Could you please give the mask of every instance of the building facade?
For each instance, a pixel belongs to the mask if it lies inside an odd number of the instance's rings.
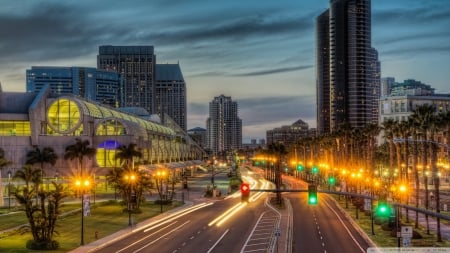
[[[39,66],[34,66],[30,69],[26,70],[26,92],[38,92],[48,84],[53,93],[61,95],[64,94],[73,94],[84,98],[93,101],[113,107],[118,107],[120,103],[119,99],[120,97],[119,93],[122,82],[120,75],[114,71],[99,70],[95,68],[81,67],[61,67]]]
[[[206,123],[207,127],[207,146],[211,151],[213,155],[242,148],[242,121],[238,116],[238,106],[237,102],[232,101],[231,97],[222,95],[214,98],[209,104],[209,116]]]
[[[395,85],[395,78],[393,77],[382,77],[380,81],[380,97],[385,96],[389,96],[391,92],[391,88]]]
[[[273,143],[281,143],[287,146],[293,145],[297,142],[302,138],[315,136],[316,132],[316,129],[309,129],[309,125],[305,122],[300,119],[291,125],[278,127],[267,131],[266,134],[267,144],[269,145]]]
[[[317,97],[317,125],[319,134],[332,132],[347,124],[355,128],[362,127],[371,123],[377,123],[378,119],[374,114],[378,107],[377,98],[373,90],[379,90],[379,80],[374,80],[380,78],[378,56],[376,50],[371,47],[371,0],[331,0],[329,9],[322,13],[316,20],[316,62],[317,66],[316,73]]]
[[[174,163],[183,166],[182,162],[194,160],[201,160],[203,156],[203,150],[187,136],[181,136],[175,130],[156,122],[141,118],[135,115],[97,104],[73,95],[59,95],[51,92],[50,87],[46,86],[38,92],[28,92],[24,93],[14,92],[0,92],[0,146],[5,152],[5,158],[13,163],[3,169],[14,172],[19,168],[23,168],[26,158],[26,154],[36,146],[41,148],[50,147],[54,149],[58,157],[56,164],[45,168],[45,177],[52,177],[58,175],[63,178],[73,176],[75,165],[73,161],[63,159],[66,147],[75,143],[76,138],[89,141],[92,147],[96,148],[96,155],[94,159],[87,159],[84,166],[97,175],[106,175],[111,168],[121,166],[115,158],[116,147],[135,143],[141,151],[143,156],[139,162],[145,166],[160,164],[168,168]]]
[[[194,127],[196,128],[189,129],[187,132],[190,137],[200,145],[200,147],[205,148],[207,145],[206,138],[207,140],[207,133],[206,129],[199,127]]]
[[[122,94],[120,107],[142,107],[152,114],[154,113],[155,75],[155,70],[156,58],[153,46],[116,46],[107,45],[99,47],[99,53],[97,57],[97,69],[112,70],[118,72],[121,76],[123,80],[123,88],[120,94]]]
[[[155,109],[154,113],[160,116],[163,121],[165,114],[169,116],[177,123],[179,127],[185,131],[187,130],[186,105],[186,84],[182,73],[179,64],[156,64],[155,71],[155,75],[156,77],[154,99]]]

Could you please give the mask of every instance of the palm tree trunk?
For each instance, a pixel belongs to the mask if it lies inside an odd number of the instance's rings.
[[[416,134],[413,134],[413,155],[412,160],[413,158],[412,164],[413,162],[413,168],[415,180],[415,189],[416,187],[415,196],[415,205],[417,209],[419,206],[420,186],[419,176],[417,166],[417,155],[418,151],[417,142],[417,138]],[[418,211],[416,211],[415,214],[415,228],[418,228],[419,223],[418,220]]]
[[[434,188],[435,194],[434,192],[436,206],[435,206],[437,214],[438,213],[440,213],[440,193],[439,195],[440,178],[438,174],[438,170],[436,165],[437,159],[437,146],[438,145],[433,142],[431,144],[431,163],[433,167],[433,172],[434,184],[435,190]],[[440,225],[440,219],[441,218],[437,217],[437,241],[442,243],[442,239]]]

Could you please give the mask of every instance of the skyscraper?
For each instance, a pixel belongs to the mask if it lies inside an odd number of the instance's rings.
[[[319,134],[335,131],[343,125],[348,124],[352,127],[362,127],[371,123],[377,123],[377,117],[373,117],[378,98],[374,91],[380,89],[374,86],[380,83],[376,79],[379,74],[378,54],[371,46],[371,5],[370,0],[330,0],[330,8],[316,18],[316,52],[317,122],[317,129]]]
[[[186,110],[186,84],[182,73],[179,64],[156,64],[155,71],[155,80],[156,78],[155,87],[154,100],[155,108],[154,113],[158,114],[164,123],[165,114],[169,116],[177,123],[179,127],[185,131],[187,127]]]
[[[123,89],[121,93],[123,95],[121,107],[140,107],[144,108],[150,113],[154,113],[154,101],[153,99],[155,87],[155,64],[156,58],[153,46],[115,46],[107,45],[99,47],[99,53],[97,57],[97,67],[100,69],[113,70],[119,72],[123,79]]]
[[[214,155],[224,152],[242,148],[242,121],[238,116],[238,103],[232,101],[231,97],[221,95],[214,98],[209,104],[209,116],[206,123],[207,127],[207,147],[211,150]]]
[[[119,92],[122,80],[117,72],[113,71],[99,70],[95,68],[81,67],[68,67],[34,66],[30,69],[26,70],[26,92],[39,92],[45,85],[49,85],[52,92],[58,94],[72,94],[77,95],[89,100],[114,107],[118,107],[120,103],[119,98]]]

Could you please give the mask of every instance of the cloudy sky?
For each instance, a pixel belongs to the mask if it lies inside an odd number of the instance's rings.
[[[33,66],[80,66],[95,67],[99,45],[154,45],[158,63],[179,63],[187,83],[188,117],[188,128],[204,127],[208,112],[208,103],[216,96],[223,94],[238,102],[240,110],[239,115],[243,122],[244,143],[253,138],[264,138],[266,130],[283,125],[290,125],[300,118],[309,123],[310,127],[315,127],[315,17],[328,8],[329,0],[229,0],[225,1],[207,0],[132,0],[128,1],[98,0],[41,0],[2,0],[0,11],[0,80],[4,91],[25,91],[25,70]],[[440,92],[450,93],[450,6],[448,0],[372,0],[372,44],[378,50],[383,76],[393,76],[399,81],[411,78],[430,84]]]

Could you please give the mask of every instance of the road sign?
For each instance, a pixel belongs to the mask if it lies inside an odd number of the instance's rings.
[[[402,239],[403,245],[403,247],[410,247],[411,245],[411,238],[407,237],[403,237]]]
[[[402,226],[401,229],[401,237],[404,238],[412,238],[413,232],[412,226]]]

